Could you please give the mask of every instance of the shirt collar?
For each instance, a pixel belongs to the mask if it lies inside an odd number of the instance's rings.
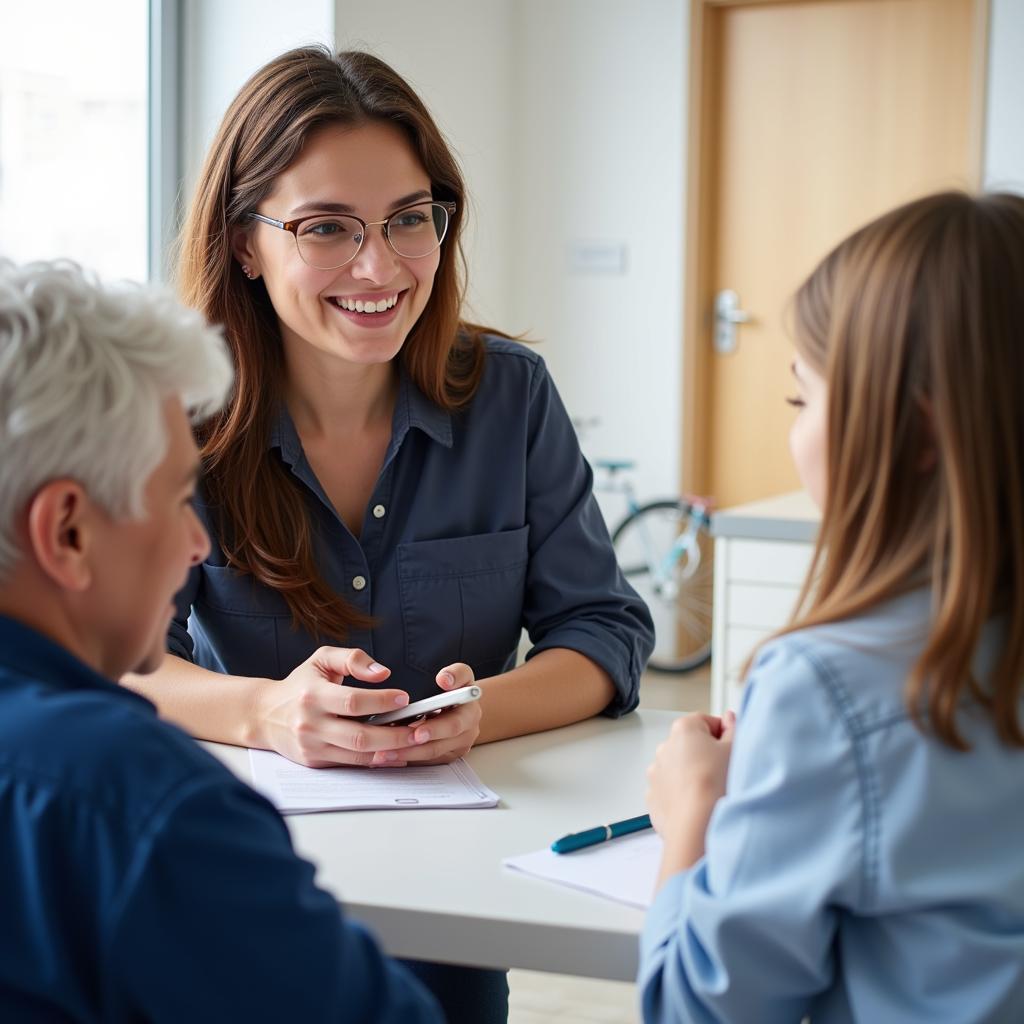
[[[70,690],[99,690],[123,699],[138,701],[155,713],[155,707],[148,699],[119,685],[95,671],[66,649],[33,628],[10,617],[0,615],[0,671],[5,669],[18,676],[51,685],[56,688]]]
[[[450,449],[453,445],[452,417],[449,412],[439,407],[426,397],[413,380],[403,364],[400,373],[400,384],[393,422],[393,439],[399,444],[409,428],[414,427],[421,430],[438,443]]]
[[[272,423],[268,445],[268,449],[279,448],[283,459],[288,465],[296,465],[302,452],[301,443],[292,419],[285,403],[281,401]]]
[[[400,369],[399,390],[393,415],[392,438],[389,453],[396,451],[404,439],[410,428],[417,428],[441,445],[448,448],[453,446],[452,418],[450,413],[436,405],[425,396],[402,365]],[[297,464],[302,454],[301,441],[285,404],[282,400],[271,426],[268,449],[279,448],[284,461],[291,466]]]

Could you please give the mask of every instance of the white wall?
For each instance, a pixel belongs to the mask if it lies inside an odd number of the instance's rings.
[[[471,313],[481,322],[504,327],[510,320],[512,291],[509,286],[514,252],[509,242],[514,207],[509,198],[515,188],[513,156],[516,143],[517,106],[511,83],[517,48],[511,41],[515,3],[500,0],[337,0],[335,10],[337,48],[367,49],[388,62],[412,84],[427,105],[459,159],[468,187],[470,200],[464,245],[470,270],[468,299]]]
[[[637,459],[637,488],[642,497],[676,493],[680,458],[680,420],[686,5],[675,0],[557,0],[519,0],[517,29],[519,120],[516,203],[513,325],[543,339],[542,350],[572,415],[601,421],[583,437],[589,455]],[[574,253],[593,244],[621,247],[625,255],[624,272],[573,270]],[[612,520],[620,510],[615,502],[600,498]]]
[[[229,103],[248,77],[271,58],[291,47],[316,43],[332,44],[334,32],[334,0],[287,0],[286,4],[271,0],[183,0],[182,50],[183,56],[181,104],[184,193],[187,202],[207,148]]]
[[[1024,0],[991,0],[990,17],[990,41],[984,177],[986,188],[1008,189],[1024,193]]]

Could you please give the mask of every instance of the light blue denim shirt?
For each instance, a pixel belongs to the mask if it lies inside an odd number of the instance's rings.
[[[904,706],[903,687],[929,622],[929,596],[923,591],[906,595],[859,619],[792,633],[763,647],[747,681],[725,793],[712,814],[703,860],[667,881],[655,899],[643,936],[639,981],[645,1022],[798,1022],[807,1014],[814,1023],[1024,1022],[1024,751],[1003,746],[981,712],[966,707],[958,722],[972,750],[963,754],[918,731]],[[984,681],[1006,632],[995,622],[987,628],[975,665]]]

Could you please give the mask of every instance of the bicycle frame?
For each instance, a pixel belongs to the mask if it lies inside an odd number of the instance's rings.
[[[708,506],[698,499],[686,499],[693,512],[688,518],[686,528],[676,539],[669,550],[663,557],[659,557],[642,519],[637,523],[638,533],[644,550],[645,558],[658,596],[670,601],[675,600],[679,589],[674,577],[674,569],[679,562],[685,559],[682,569],[683,580],[691,579],[700,567],[702,556],[700,546],[697,540],[700,529],[710,524]],[[595,464],[606,472],[608,483],[599,489],[623,494],[626,502],[627,515],[634,515],[641,507],[636,499],[634,487],[627,476],[618,481],[617,475],[620,471],[632,468],[632,463],[600,460]]]
[[[593,462],[597,474],[593,488],[623,495],[626,507],[624,517],[611,531],[619,565],[650,608],[655,623],[656,643],[648,664],[654,670],[677,673],[691,671],[708,663],[711,648],[710,551],[707,542],[713,500],[691,495],[667,497],[640,503],[628,472],[635,464],[630,460],[601,460]]]

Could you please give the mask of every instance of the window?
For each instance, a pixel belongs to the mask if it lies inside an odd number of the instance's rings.
[[[146,279],[149,257],[148,202],[149,6],[139,0],[105,0],[100,4],[85,4],[71,0],[34,0],[30,3],[5,5],[0,43],[0,254],[19,262],[68,256],[108,278]]]

